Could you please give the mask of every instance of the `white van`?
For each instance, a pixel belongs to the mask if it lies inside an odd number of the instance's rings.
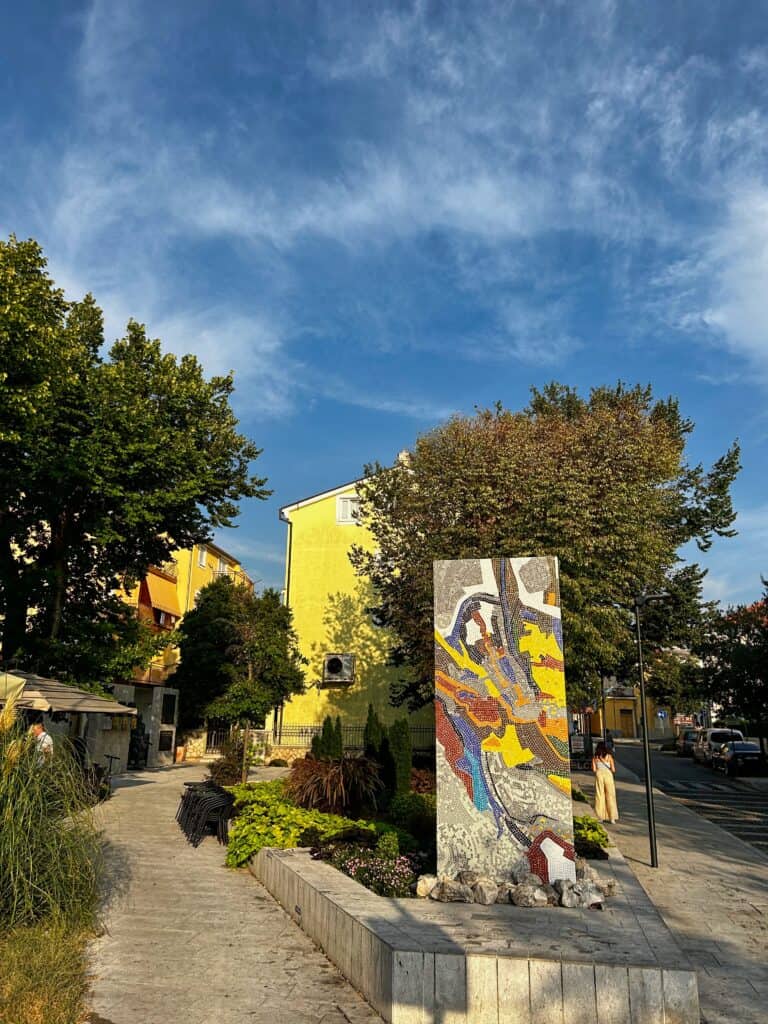
[[[711,764],[713,750],[718,749],[724,744],[732,740],[744,741],[744,737],[741,731],[734,729],[718,727],[701,730],[693,746],[692,751],[694,760],[707,764]]]

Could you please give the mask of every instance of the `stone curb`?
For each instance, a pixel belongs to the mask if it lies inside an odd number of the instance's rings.
[[[248,868],[385,1020],[393,1024],[700,1024],[696,975],[686,963],[677,970],[662,951],[656,966],[600,962],[598,958],[526,957],[468,950],[449,935],[409,927],[409,916],[401,901],[380,898],[327,864],[312,860],[306,850],[262,850],[251,861]],[[631,902],[646,938],[680,954],[673,938],[619,854],[612,866],[620,873],[625,898]],[[599,919],[596,915],[594,927],[599,933]]]

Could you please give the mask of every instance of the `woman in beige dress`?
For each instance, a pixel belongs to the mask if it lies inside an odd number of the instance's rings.
[[[592,769],[595,775],[596,782],[595,803],[595,811],[600,821],[608,821],[613,824],[618,820],[618,813],[614,780],[615,768],[615,762],[613,757],[605,743],[601,742],[597,746],[592,761]]]

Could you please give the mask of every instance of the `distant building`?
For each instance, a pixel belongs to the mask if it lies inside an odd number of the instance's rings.
[[[145,577],[135,589],[123,595],[126,602],[135,608],[139,619],[150,624],[156,633],[172,632],[187,612],[194,607],[200,590],[215,579],[227,576],[252,588],[252,583],[237,559],[216,545],[209,543],[174,552],[169,561],[160,566],[152,566]],[[180,660],[178,647],[170,645],[145,668],[136,668],[132,679],[115,684],[113,691],[119,701],[136,704],[141,722],[138,730],[146,735],[146,760],[149,767],[172,763],[175,750],[179,692],[173,685],[173,675]]]
[[[292,697],[267,723],[282,746],[306,746],[313,731],[322,724],[325,715],[341,716],[349,741],[361,736],[369,703],[373,704],[383,722],[390,722],[407,713],[390,705],[390,686],[404,671],[388,665],[388,634],[372,623],[368,610],[376,601],[370,583],[356,575],[348,557],[353,543],[371,551],[375,546],[371,533],[357,522],[359,502],[355,481],[281,507],[279,516],[287,525],[285,600],[290,607],[302,654],[308,659],[306,692]],[[409,717],[417,744],[422,732],[425,746],[433,745],[433,714],[431,706]]]

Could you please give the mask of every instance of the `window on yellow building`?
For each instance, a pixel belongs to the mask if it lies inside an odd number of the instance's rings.
[[[342,524],[353,524],[358,523],[360,503],[360,499],[356,496],[339,496],[337,499],[337,507],[336,522]]]
[[[198,548],[198,566],[205,569],[207,557],[207,549],[205,545],[200,545]]]

